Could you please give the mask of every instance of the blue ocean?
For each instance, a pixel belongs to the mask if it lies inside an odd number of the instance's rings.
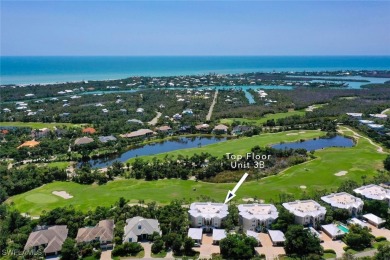
[[[192,56],[161,56],[157,57],[125,56],[102,56],[94,57],[90,56],[76,57],[14,57],[6,56],[0,58],[0,84],[7,84],[54,83],[71,81],[117,79],[133,76],[159,76],[213,73],[224,73],[286,71],[309,71],[332,70],[342,70],[347,69],[351,70],[372,69],[380,70],[385,69],[390,69],[390,56]]]

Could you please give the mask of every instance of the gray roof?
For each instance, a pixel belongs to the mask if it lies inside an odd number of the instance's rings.
[[[246,219],[257,219],[262,221],[270,219],[274,220],[278,218],[278,212],[275,206],[271,204],[242,204],[238,205],[239,215]]]
[[[145,234],[151,235],[155,232],[161,234],[161,230],[160,229],[158,220],[154,219],[146,219],[138,216],[133,218],[125,220],[127,224],[124,228],[124,237],[123,241],[128,241],[130,237],[131,239],[132,237],[132,242],[136,242],[138,241],[138,237],[137,236]]]
[[[283,242],[285,241],[285,237],[283,232],[278,230],[268,230],[268,233],[271,239],[274,243],[278,243]]]
[[[223,229],[213,229],[213,231],[212,235],[213,241],[219,241],[225,238],[226,238],[226,231]]]
[[[202,239],[203,229],[201,228],[189,228],[188,233],[188,237],[189,237],[195,240],[200,240]]]
[[[200,216],[204,218],[209,219],[216,217],[220,218],[221,219],[225,218],[228,214],[228,207],[227,205],[222,203],[202,202],[195,202],[190,205],[190,207],[189,214],[193,217],[198,217]]]
[[[144,123],[140,120],[136,119],[131,119],[126,122],[131,123],[135,123],[142,124]]]
[[[247,236],[255,238],[257,241],[260,241],[259,236],[260,235],[256,232],[249,230],[247,230],[246,233]]]
[[[45,245],[44,252],[47,254],[51,253],[55,253],[61,251],[62,245],[66,238],[68,234],[68,230],[66,225],[61,225],[55,226],[50,227],[30,233],[29,237],[24,248],[26,250],[31,249],[29,248]]]
[[[106,241],[113,241],[114,221],[115,220],[102,220],[94,227],[79,228],[77,235],[76,240],[78,243],[83,242],[89,242],[94,240],[98,238],[101,242]]]
[[[76,139],[74,144],[77,145],[87,144],[93,142],[94,140],[92,138],[88,137],[80,137],[82,138],[78,138]]]
[[[105,143],[109,141],[116,141],[117,139],[112,135],[108,136],[102,136],[98,137],[99,141],[103,143]]]

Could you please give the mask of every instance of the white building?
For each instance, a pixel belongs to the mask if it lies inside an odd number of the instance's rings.
[[[134,242],[141,241],[145,239],[150,235],[151,235],[155,232],[156,232],[161,235],[162,234],[160,228],[160,226],[158,220],[154,219],[146,219],[138,216],[133,218],[129,219],[126,220],[126,226],[124,227],[124,231],[123,242]]]
[[[356,189],[354,189],[354,192],[363,196],[367,198],[368,199],[379,200],[383,201],[384,200],[389,202],[389,206],[390,204],[390,190],[374,184],[370,184],[370,185],[363,186]]]
[[[191,222],[191,226],[195,228],[202,228],[206,231],[210,231],[210,229],[216,228],[220,228],[223,221],[228,215],[228,206],[222,203],[200,202],[195,202],[190,205],[189,216]]]
[[[363,209],[364,202],[361,199],[354,196],[345,192],[340,192],[342,193],[336,193],[321,197],[321,199],[325,202],[329,204],[334,208],[344,209],[348,210],[351,216],[355,216],[360,215]]]
[[[379,228],[382,225],[387,221],[371,213],[368,214],[366,214],[362,216],[365,220],[366,220],[371,224]]]
[[[261,231],[262,227],[269,227],[278,217],[278,212],[275,206],[271,204],[241,204],[238,206],[240,218],[240,222],[242,225],[244,231],[250,230],[251,231]]]
[[[300,200],[292,202],[284,203],[283,202],[283,207],[284,207],[295,216],[295,221],[297,224],[315,226],[320,222],[325,219],[326,209],[319,204],[313,200],[308,200],[298,201]]]

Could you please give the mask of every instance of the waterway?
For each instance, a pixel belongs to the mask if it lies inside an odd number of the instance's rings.
[[[93,159],[88,161],[92,166],[94,168],[101,168],[111,166],[116,160],[123,163],[132,158],[143,156],[152,155],[184,149],[199,147],[224,141],[228,139],[225,137],[182,137],[171,140],[167,140],[167,141],[148,144],[137,148],[131,149],[119,155],[110,156],[105,158]],[[78,163],[78,167],[80,167],[82,163]]]
[[[306,140],[302,142],[280,143],[282,144],[273,145],[272,148],[284,150],[285,149],[305,149],[308,151],[312,151],[326,148],[331,147],[350,147],[354,146],[354,143],[352,139],[337,135],[337,136],[330,138],[321,138],[310,140]]]

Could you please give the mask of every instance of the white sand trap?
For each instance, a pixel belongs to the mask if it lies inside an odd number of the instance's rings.
[[[299,134],[303,134],[307,132],[304,131],[300,131]]]
[[[300,188],[302,189],[306,189],[307,187],[303,185],[301,185]]]
[[[298,135],[298,133],[290,133],[286,134],[287,136],[294,135]]]
[[[347,171],[340,171],[340,172],[333,174],[336,176],[343,176],[347,174],[349,172]]]
[[[68,193],[65,191],[54,191],[51,193],[57,196],[62,197],[64,199],[70,199],[74,197],[72,196]]]
[[[242,201],[247,202],[253,202],[256,200],[253,198],[243,198]],[[264,203],[264,200],[258,199],[258,201],[257,199],[258,203]]]

